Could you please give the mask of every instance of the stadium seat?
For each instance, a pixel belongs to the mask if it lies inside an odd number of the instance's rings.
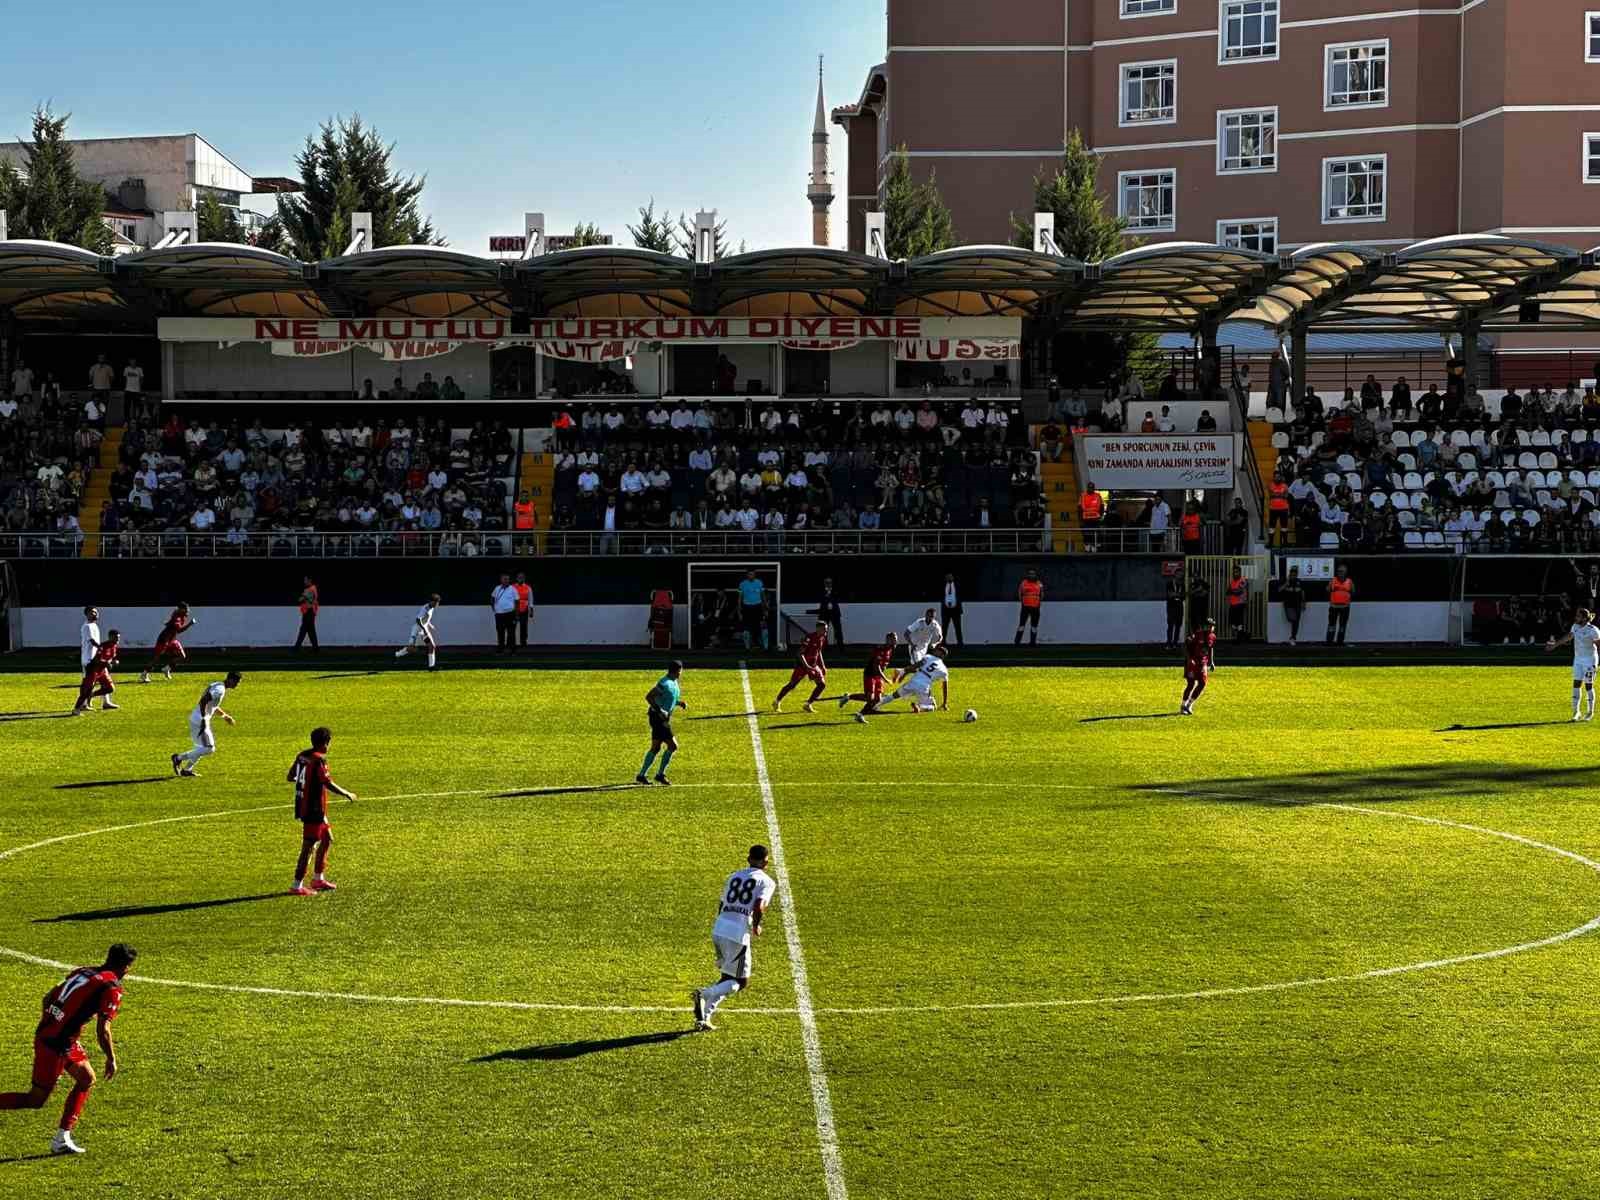
[[[1337,548],[1340,543],[1339,534],[1331,532],[1323,532],[1320,536],[1319,543],[1322,548]]]
[[[1506,486],[1504,474],[1496,470],[1491,470],[1485,473],[1485,481],[1490,487],[1498,489]]]
[[[1422,534],[1411,529],[1404,534],[1404,539],[1405,545],[1409,548],[1419,548],[1423,546],[1424,542]]]
[[[1286,423],[1285,413],[1283,409],[1275,407],[1270,407],[1266,409],[1265,416],[1266,421],[1275,425],[1280,425]]]
[[[1586,482],[1589,487],[1594,488],[1600,488],[1600,469],[1591,469],[1587,474]]]
[[[1417,461],[1415,456],[1408,452],[1396,455],[1397,462],[1404,471],[1414,471],[1417,467]]]
[[[1417,515],[1408,509],[1397,512],[1398,521],[1403,528],[1413,528],[1417,523]]]
[[[1373,492],[1368,497],[1368,499],[1374,509],[1381,510],[1388,506],[1388,497],[1386,493],[1382,492]]]
[[[1524,447],[1532,445],[1532,436],[1531,431],[1520,429],[1516,431],[1518,445]]]
[[[1529,451],[1523,451],[1518,455],[1517,462],[1518,467],[1524,471],[1538,468],[1539,462],[1537,455]]]
[[[1569,440],[1571,444],[1575,445],[1587,443],[1591,437],[1590,431],[1584,427],[1570,431]]]
[[[1431,440],[1427,431],[1419,430],[1412,431],[1411,438],[1412,447],[1419,446],[1426,441]]]
[[[1358,465],[1353,455],[1346,453],[1339,455],[1336,460],[1336,464],[1340,472],[1348,472],[1355,471]]]
[[[1401,491],[1395,491],[1390,497],[1390,503],[1395,510],[1409,510],[1411,506],[1409,495]]]
[[[1535,527],[1540,523],[1541,515],[1537,510],[1531,509],[1524,509],[1521,514],[1524,520],[1531,526]]]
[[[1549,447],[1551,444],[1551,436],[1546,430],[1542,429],[1531,430],[1530,441],[1532,446],[1538,448]]]
[[[1434,548],[1443,548],[1446,543],[1443,533],[1439,531],[1428,531],[1423,536],[1424,543],[1427,547]]]
[[[1417,491],[1424,487],[1424,481],[1422,475],[1415,471],[1409,471],[1404,474],[1401,485],[1409,491]]]
[[[1391,444],[1398,448],[1409,448],[1412,444],[1409,432],[1404,430],[1395,430],[1391,435]]]
[[[1344,475],[1344,483],[1354,492],[1358,494],[1362,492],[1364,485],[1363,477],[1359,473],[1352,471]]]
[[[1554,470],[1559,468],[1560,462],[1556,454],[1546,449],[1539,457],[1539,466],[1546,471]]]
[[[1509,492],[1503,489],[1495,491],[1493,502],[1496,509],[1504,509],[1509,507],[1510,501]]]

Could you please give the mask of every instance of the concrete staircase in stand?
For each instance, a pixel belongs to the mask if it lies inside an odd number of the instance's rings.
[[[101,550],[99,534],[101,529],[101,517],[103,506],[110,498],[109,484],[112,473],[118,464],[124,429],[120,426],[106,429],[99,450],[98,466],[91,471],[80,500],[79,523],[85,536],[82,557],[99,557]]]
[[[520,499],[520,494],[526,490],[535,506],[535,538],[540,554],[544,550],[545,533],[551,526],[554,489],[554,454],[547,452],[524,452],[521,456],[517,479],[517,494],[513,496],[513,503]]]
[[[1078,528],[1078,489],[1073,458],[1070,453],[1064,453],[1060,462],[1040,461],[1041,481],[1048,509],[1051,515],[1053,550],[1056,554],[1082,550],[1082,541]]]

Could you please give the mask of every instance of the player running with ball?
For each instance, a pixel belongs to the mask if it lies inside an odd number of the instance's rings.
[[[917,665],[892,693],[883,699],[879,707],[905,697],[911,698],[913,713],[934,712],[933,686],[936,682],[941,690],[941,699],[936,708],[946,712],[949,707],[949,670],[944,660],[948,651],[942,642],[929,649],[920,659]]]
[[[782,701],[802,682],[809,679],[814,683],[814,690],[804,706],[804,711],[810,713],[815,711],[814,706],[825,690],[827,670],[823,657],[823,651],[828,639],[828,623],[819,620],[814,631],[805,638],[798,652],[797,662],[788,683],[781,689],[773,703],[772,710],[776,713],[782,713]]]
[[[190,715],[189,726],[193,746],[188,752],[171,754],[170,759],[174,774],[186,777],[196,777],[195,764],[202,758],[215,753],[216,746],[212,723],[213,717],[219,716],[230,726],[235,724],[234,718],[219,706],[228,691],[238,686],[243,678],[238,671],[232,671],[223,681],[211,683],[205,690]]]
[[[1579,608],[1575,615],[1575,621],[1568,633],[1558,640],[1553,638],[1547,642],[1546,651],[1551,652],[1570,642],[1574,651],[1572,703],[1571,721],[1594,720],[1596,704],[1595,681],[1597,667],[1600,663],[1600,628],[1593,623],[1593,615],[1588,610]],[[1587,716],[1580,710],[1580,698],[1587,693]]]

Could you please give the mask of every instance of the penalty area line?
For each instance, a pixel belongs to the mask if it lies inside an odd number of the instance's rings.
[[[777,883],[782,891],[782,918],[795,992],[797,1010],[815,1115],[815,1121],[829,1200],[848,1200],[828,1081],[797,918],[794,893],[787,868],[771,780],[769,776],[747,663],[740,661],[740,676],[753,754]]]

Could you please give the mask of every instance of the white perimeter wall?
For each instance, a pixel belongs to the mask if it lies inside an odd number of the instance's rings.
[[[354,394],[369,377],[378,391],[384,391],[398,375],[411,390],[428,371],[437,383],[450,374],[468,399],[488,399],[491,385],[488,347],[464,344],[448,354],[414,362],[390,363],[367,351],[358,349],[316,358],[299,359],[272,355],[267,343],[241,343],[224,349],[213,343],[174,343],[174,391],[237,391],[270,392],[336,391]]]
[[[1347,642],[1367,644],[1382,643],[1440,643],[1452,641],[1451,620],[1455,605],[1450,602],[1376,602],[1364,604],[1358,601],[1352,608],[1347,636]],[[1312,603],[1307,605],[1301,625],[1301,642],[1321,641],[1326,637],[1328,604]],[[1280,604],[1272,604],[1269,615],[1269,642],[1285,643],[1289,636],[1289,626]],[[1218,637],[1225,637],[1226,631],[1221,629]]]

